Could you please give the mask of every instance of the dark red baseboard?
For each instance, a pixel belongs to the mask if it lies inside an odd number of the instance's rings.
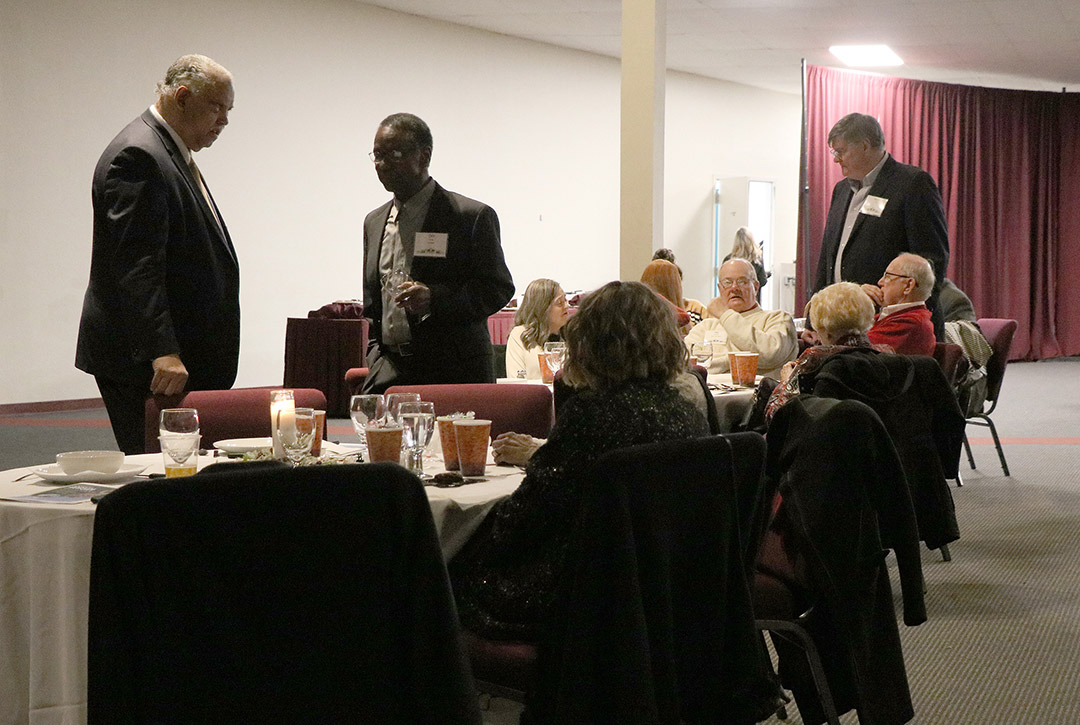
[[[0,415],[57,412],[104,408],[104,404],[101,398],[82,399],[6,404],[0,404]]]

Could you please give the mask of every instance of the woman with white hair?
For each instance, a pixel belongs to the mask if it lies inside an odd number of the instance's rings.
[[[874,323],[874,304],[860,286],[849,282],[840,282],[822,289],[813,296],[807,306],[807,317],[821,344],[805,350],[796,361],[785,364],[781,370],[781,382],[772,392],[765,410],[766,419],[770,421],[777,411],[793,397],[800,393],[800,378],[814,374],[832,354],[855,347],[880,352],[892,350],[887,347],[879,347],[872,344],[867,336],[867,332]]]

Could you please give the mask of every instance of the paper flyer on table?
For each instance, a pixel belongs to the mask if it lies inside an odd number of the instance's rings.
[[[81,483],[64,486],[30,495],[0,497],[4,500],[35,503],[70,504],[75,504],[87,502],[93,497],[107,494],[117,489],[112,487]]]

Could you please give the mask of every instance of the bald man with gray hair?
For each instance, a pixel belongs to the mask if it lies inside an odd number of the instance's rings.
[[[898,354],[933,355],[936,341],[930,311],[925,303],[932,293],[936,281],[933,269],[929,261],[923,257],[910,253],[903,253],[892,259],[877,285],[862,285],[862,289],[881,310],[867,334],[872,343],[890,345]]]
[[[707,341],[712,354],[706,365],[710,373],[726,373],[730,370],[728,352],[758,352],[758,375],[778,377],[780,368],[787,362],[796,359],[798,349],[794,325],[791,316],[782,310],[766,311],[757,304],[757,294],[760,289],[755,268],[748,260],[734,258],[721,265],[718,281],[721,293],[708,304],[708,317],[691,329],[684,340],[692,356],[700,356],[701,344]]]

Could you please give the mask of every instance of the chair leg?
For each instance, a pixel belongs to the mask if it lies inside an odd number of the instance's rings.
[[[983,417],[990,429],[995,446],[997,451],[1004,475],[1009,478],[1010,474],[996,428],[993,422],[989,417]]]
[[[755,622],[759,629],[765,629],[784,637],[789,634],[796,640],[795,644],[805,653],[815,687],[826,721],[830,725],[840,725],[831,693],[817,649],[808,632],[796,623],[786,620],[776,620],[759,619]]]
[[[955,480],[957,489],[958,488],[963,487],[963,483],[961,475],[958,469],[957,474]]]
[[[948,562],[952,560],[951,553],[947,544],[942,544],[939,548],[943,561]]]
[[[965,430],[963,439],[963,443],[969,462],[971,470],[976,470],[976,465],[973,457],[972,450],[967,437]]]

